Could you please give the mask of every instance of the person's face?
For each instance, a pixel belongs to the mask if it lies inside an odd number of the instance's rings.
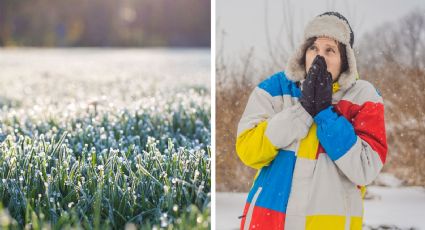
[[[333,39],[325,37],[318,37],[315,41],[311,46],[307,48],[306,55],[306,61],[305,59],[306,67],[306,73],[309,70],[315,57],[319,54],[325,58],[327,66],[327,71],[331,73],[333,81],[335,81],[339,75],[341,70],[341,62],[340,53],[338,47],[338,43]]]

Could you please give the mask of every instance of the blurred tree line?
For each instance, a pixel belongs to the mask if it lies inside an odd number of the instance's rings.
[[[210,0],[204,0],[114,0],[0,0],[0,46],[210,46]]]

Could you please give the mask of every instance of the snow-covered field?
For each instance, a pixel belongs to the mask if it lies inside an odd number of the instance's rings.
[[[365,200],[364,207],[365,211],[364,220],[364,229],[411,229],[420,230],[425,229],[425,188],[421,187],[402,187],[398,181],[393,179],[384,173],[381,179],[381,184],[386,186],[367,186],[369,200]],[[241,215],[247,195],[246,193],[217,193],[216,198],[216,229],[223,230],[232,230],[239,229],[240,220],[237,217]]]

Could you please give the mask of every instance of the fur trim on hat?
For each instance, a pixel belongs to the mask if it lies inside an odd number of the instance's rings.
[[[304,41],[295,52],[288,62],[286,70],[287,76],[290,80],[297,81],[303,80],[306,76],[305,67],[299,64],[299,60],[303,57],[304,51],[307,47],[306,40],[312,37],[328,37],[345,44],[348,65],[348,69],[339,76],[338,82],[342,90],[344,91],[352,86],[355,82],[358,76],[356,62],[354,52],[352,48],[353,36],[350,26],[346,21],[334,15],[324,14],[314,18],[306,27],[304,34]]]

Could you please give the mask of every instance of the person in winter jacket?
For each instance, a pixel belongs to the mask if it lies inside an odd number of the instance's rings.
[[[370,82],[359,79],[353,50],[354,34],[346,18],[336,12],[327,12],[314,18],[305,28],[303,43],[289,60],[286,71],[277,73],[263,81],[253,90],[238,126],[236,148],[237,154],[243,163],[258,170],[247,198],[241,219],[240,229],[278,229],[297,230],[306,229],[322,230],[362,229],[363,201],[366,186],[375,179],[385,163],[387,151],[383,98]]]

